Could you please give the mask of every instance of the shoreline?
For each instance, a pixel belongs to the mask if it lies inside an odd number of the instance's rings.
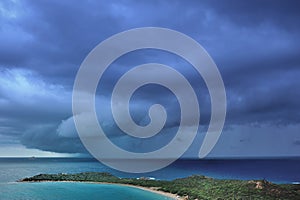
[[[171,198],[175,200],[183,200],[184,198],[179,196],[175,194],[170,193],[158,190],[157,190],[153,187],[148,187],[138,186],[127,184],[110,183],[100,182],[94,182],[97,184],[104,184],[119,185],[123,186],[136,188],[147,191],[158,194]]]
[[[114,185],[117,185],[122,186],[135,188],[150,192],[154,193],[171,198],[174,200],[184,200],[184,197],[179,196],[179,195],[166,192],[158,190],[157,190],[153,187],[147,187],[139,186],[128,184],[119,183],[101,182],[82,181],[50,181],[46,180],[48,181],[21,181],[21,183],[31,183],[48,182],[57,182],[74,183],[79,183],[96,184]]]
[[[155,193],[171,200],[202,199],[233,199],[231,198],[242,199],[248,198],[255,199],[265,199],[266,196],[270,199],[300,199],[300,185],[286,184],[279,185],[265,180],[231,180],[215,179],[201,175],[195,175],[170,181],[156,180],[150,180],[144,177],[143,179],[127,178],[119,178],[107,172],[81,172],[83,173],[67,174],[62,173],[56,174],[39,174],[34,176],[21,179],[19,182],[68,182],[81,183],[104,184],[111,184],[139,189],[150,192]]]

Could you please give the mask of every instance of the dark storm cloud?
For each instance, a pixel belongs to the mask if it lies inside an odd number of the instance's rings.
[[[52,125],[47,126],[43,125],[43,126],[32,128],[25,131],[21,138],[21,143],[27,147],[29,148],[38,149],[45,151],[48,151],[60,153],[87,153],[85,149],[78,138],[74,138],[64,137],[59,136],[56,129],[58,125]]]
[[[114,33],[114,27],[118,27],[118,22],[113,15],[109,15],[110,9],[104,4],[96,6],[90,3],[86,3],[82,6],[70,3],[66,4],[60,1],[39,1],[34,2],[22,2],[18,5],[11,6],[13,11],[17,13],[17,17],[8,19],[8,28],[13,29],[10,31],[6,31],[7,28],[3,29],[5,36],[14,38],[2,41],[2,44],[6,44],[1,48],[5,53],[1,54],[1,61],[4,66],[24,67],[31,68],[46,76],[65,79],[69,77],[74,77],[77,67],[91,49],[99,42],[109,35],[108,34]],[[16,36],[9,36],[13,31]],[[13,40],[15,37],[17,41]]]
[[[255,123],[279,125],[299,124],[300,72],[300,19],[300,1],[235,1],[229,0],[224,2],[216,1],[88,1],[77,3],[70,1],[1,1],[0,6],[0,108],[0,136],[8,141],[7,137],[12,136],[28,147],[58,152],[83,152],[76,134],[69,136],[73,129],[69,122],[71,118],[71,90],[76,73],[81,63],[86,56],[97,44],[113,34],[133,28],[147,26],[159,26],[178,30],[194,38],[205,48],[215,61],[222,75],[226,88],[228,104],[226,127],[237,124],[247,126]],[[188,64],[167,55],[152,54],[146,51],[124,59],[112,66],[107,78],[102,81],[102,94],[111,91],[114,81],[131,67],[141,63],[162,61],[166,64],[173,65],[185,75],[195,87],[200,103],[202,124],[207,125],[210,117],[210,103],[205,85],[193,72]],[[132,115],[137,123],[146,124],[149,120],[145,106],[158,101],[167,106],[170,118],[166,127],[171,129],[178,127],[177,102],[170,99],[172,94],[164,95],[148,88],[140,91],[134,103],[133,111],[142,108],[142,112]],[[114,134],[115,127],[114,120],[104,121],[108,129]],[[294,141],[294,136],[290,139]]]
[[[299,13],[300,3],[296,0],[290,0],[286,2],[279,0],[260,0],[248,1],[228,0],[224,1],[227,3],[221,3],[216,0],[211,1],[205,1],[210,3],[209,7],[214,10],[218,14],[231,22],[236,24],[242,28],[247,28],[253,26],[259,26],[262,24],[274,23],[275,25],[289,30],[300,29],[297,25],[299,22],[298,18],[300,14]]]
[[[295,145],[300,145],[300,140],[297,140],[292,143]]]

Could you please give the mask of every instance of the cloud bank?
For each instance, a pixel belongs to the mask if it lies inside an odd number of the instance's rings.
[[[300,95],[299,91],[300,85],[300,40],[299,1],[230,1],[225,2],[213,1],[172,1],[172,5],[167,1],[88,1],[75,4],[70,1],[2,1],[0,6],[0,147],[19,144],[29,148],[62,153],[87,153],[79,139],[73,123],[71,106],[73,81],[81,63],[86,56],[97,44],[113,34],[133,28],[148,26],[156,26],[168,28],[183,32],[198,41],[205,48],[215,61],[221,73],[226,87],[228,108],[225,129],[219,142],[210,156],[299,156]],[[160,103],[166,107],[168,118],[166,125],[160,136],[154,137],[152,141],[141,141],[125,136],[117,127],[112,117],[110,109],[110,94],[118,78],[132,67],[149,62],[163,63],[172,66],[184,75],[195,89],[200,103],[201,119],[199,132],[196,140],[185,156],[195,156],[208,125],[210,117],[210,102],[207,89],[202,79],[185,60],[165,52],[150,50],[132,52],[120,58],[110,66],[99,85],[96,104],[99,121],[115,143],[130,150],[141,151],[148,151],[166,144],[173,137],[180,120],[178,102],[170,91],[156,85],[149,85],[139,89],[132,98],[131,107],[131,114],[135,122],[142,125],[149,123],[148,108],[154,103]]]

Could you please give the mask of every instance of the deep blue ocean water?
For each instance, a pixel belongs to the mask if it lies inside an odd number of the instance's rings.
[[[260,179],[264,179],[278,183],[296,183],[300,182],[300,159],[274,159],[226,160],[179,160],[166,168],[154,172],[143,174],[132,174],[120,172],[109,168],[93,159],[87,158],[37,158],[33,160],[26,158],[0,158],[0,200],[53,200],[58,199],[69,200],[91,200],[95,199],[108,200],[118,199],[127,200],[137,200],[141,199],[146,200],[162,200],[167,198],[162,196],[138,189],[129,187],[110,185],[106,185],[82,183],[16,183],[16,180],[42,173],[67,173],[90,172],[109,172],[118,177],[139,177],[143,176],[169,180],[199,174],[221,179],[241,179],[245,180]]]

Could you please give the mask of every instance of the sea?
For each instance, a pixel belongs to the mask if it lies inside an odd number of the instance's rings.
[[[0,158],[0,200],[97,200],[170,200],[170,198],[165,196],[136,188],[124,186],[86,183],[47,182],[35,183],[21,183],[16,181],[24,178],[43,173],[68,173],[91,172],[108,172],[119,177],[129,177],[134,178],[145,177],[154,178],[158,180],[171,180],[199,174],[214,178],[221,179],[258,180],[264,179],[276,183],[285,184],[283,183],[300,184],[300,158],[280,159],[228,159],[224,160],[216,159],[194,160],[178,160],[167,167],[160,170],[149,173],[139,174],[124,173],[110,168],[91,158]]]

